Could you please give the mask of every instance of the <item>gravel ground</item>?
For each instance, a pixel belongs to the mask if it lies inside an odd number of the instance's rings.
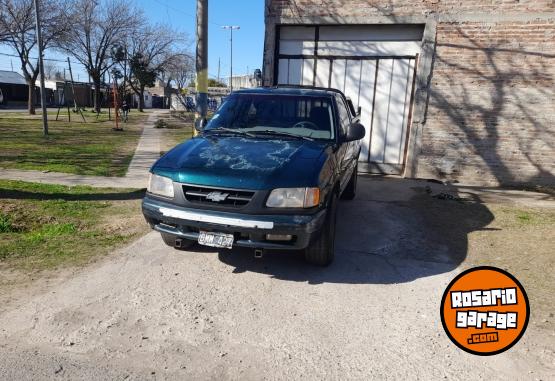
[[[269,253],[261,260],[254,259],[249,250],[218,251],[196,247],[188,253],[165,247],[157,233],[150,233],[127,248],[93,265],[46,284],[31,286],[16,293],[0,308],[0,378],[17,380],[38,379],[265,379],[498,379],[550,379],[555,373],[553,332],[540,331],[532,320],[527,333],[517,345],[503,354],[487,357],[474,356],[461,351],[444,335],[439,316],[439,305],[444,288],[460,270],[468,249],[467,234],[488,225],[493,218],[483,204],[472,204],[468,210],[473,222],[454,232],[426,216],[428,202],[455,202],[451,201],[425,201],[422,189],[406,187],[401,191],[382,183],[379,198],[369,183],[354,201],[341,203],[336,260],[329,268],[307,266],[297,253]]]

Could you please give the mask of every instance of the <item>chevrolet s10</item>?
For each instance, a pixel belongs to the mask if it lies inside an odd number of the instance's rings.
[[[195,243],[222,248],[250,247],[259,258],[266,249],[289,250],[303,250],[306,261],[319,265],[328,265],[333,261],[338,199],[354,199],[357,185],[357,165],[361,141],[366,131],[359,121],[360,110],[356,113],[351,102],[338,90],[318,88],[288,87],[274,87],[239,90],[228,96],[210,120],[195,137],[177,146],[163,156],[152,166],[147,192],[142,204],[143,214],[152,228],[159,232],[167,245],[183,250]]]

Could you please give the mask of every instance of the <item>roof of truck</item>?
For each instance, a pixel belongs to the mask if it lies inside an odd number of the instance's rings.
[[[309,86],[303,86],[281,85],[282,86],[268,87],[262,87],[245,89],[235,90],[234,93],[243,93],[270,94],[295,95],[320,96],[325,95],[331,96],[337,93],[343,95],[343,93],[336,89],[328,88],[324,88]]]

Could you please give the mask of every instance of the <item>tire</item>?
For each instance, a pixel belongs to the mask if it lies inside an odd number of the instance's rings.
[[[352,175],[346,188],[341,196],[341,199],[347,200],[351,200],[355,198],[356,194],[357,183],[358,177],[358,164],[356,164]]]
[[[176,249],[181,250],[186,249],[194,245],[194,241],[186,239],[181,239],[181,244],[180,248],[175,246],[176,239],[177,237],[173,235],[165,233],[160,233],[163,240],[165,244]]]
[[[327,266],[332,263],[334,258],[335,236],[336,225],[337,207],[338,202],[337,198],[334,194],[328,206],[328,211],[324,225],[315,241],[311,242],[309,246],[305,250],[305,260],[309,263],[321,266]]]

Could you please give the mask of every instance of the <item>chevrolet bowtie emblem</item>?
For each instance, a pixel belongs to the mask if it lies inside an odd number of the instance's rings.
[[[220,202],[225,200],[229,195],[228,193],[223,193],[216,191],[215,192],[211,192],[206,195],[205,198],[212,201],[216,202]]]

